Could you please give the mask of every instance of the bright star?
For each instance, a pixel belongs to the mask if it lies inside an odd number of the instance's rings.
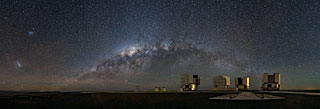
[[[19,68],[23,67],[21,66],[23,65],[19,62],[21,61],[16,61],[16,66]]]
[[[27,32],[29,33],[29,36],[31,36],[35,33],[32,31]]]

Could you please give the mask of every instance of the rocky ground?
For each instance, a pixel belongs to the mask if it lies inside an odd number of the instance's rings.
[[[62,108],[176,108],[233,108],[270,108],[274,109],[279,108],[293,108],[291,109],[300,108],[320,108],[318,104],[320,101],[320,96],[315,96],[298,94],[278,93],[268,93],[268,95],[276,96],[281,97],[285,97],[285,99],[279,100],[215,100],[211,100],[208,98],[220,96],[228,94],[229,93],[204,93],[206,92],[198,93],[107,93],[103,92],[95,93],[86,93],[72,92],[68,93],[54,92],[48,93],[0,93],[0,109],[13,108],[55,108],[53,109]],[[260,91],[259,94],[263,94]]]

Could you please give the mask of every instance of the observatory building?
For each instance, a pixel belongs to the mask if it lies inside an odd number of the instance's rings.
[[[272,75],[268,75],[268,73],[264,73],[262,79],[262,90],[280,90],[280,75],[279,73],[275,73]]]
[[[238,90],[249,90],[250,85],[249,81],[249,77],[242,77],[244,78],[238,77],[240,78],[235,78],[235,85],[237,89],[238,87]]]
[[[162,87],[161,92],[167,92],[167,89],[164,87]]]
[[[160,87],[155,87],[154,92],[160,92]]]
[[[200,86],[200,79],[198,75],[188,74],[183,74],[181,78],[181,88],[178,90],[185,91],[196,91],[198,87],[199,84]]]
[[[161,87],[155,87],[154,92],[163,92],[161,93],[166,92],[167,92],[167,90],[163,85],[162,89]]]
[[[213,88],[210,89],[213,91],[237,91],[237,88],[229,88],[230,84],[230,77],[223,75],[218,75],[220,76],[213,77]]]
[[[218,75],[220,76],[213,77],[213,88],[228,88],[230,85],[230,77],[223,75]]]

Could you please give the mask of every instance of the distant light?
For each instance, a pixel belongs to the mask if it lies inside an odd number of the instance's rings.
[[[34,32],[32,31],[28,32],[29,34],[29,36],[33,36]]]

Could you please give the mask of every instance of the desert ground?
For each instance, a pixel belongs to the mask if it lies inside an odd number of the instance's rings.
[[[218,109],[225,108],[270,108],[274,109],[281,108],[288,108],[292,109],[301,108],[314,108],[320,109],[320,95],[311,95],[300,93],[287,93],[291,91],[267,92],[254,91],[253,93],[258,95],[261,94],[266,94],[279,97],[283,97],[286,99],[272,100],[213,100],[208,98],[214,97],[221,96],[228,94],[237,94],[240,92],[202,92],[180,93],[173,92],[165,93],[161,93],[143,92],[139,93],[131,92],[0,92],[0,109],[13,108],[50,108],[54,109],[61,108],[75,108],[79,109],[84,108],[106,108],[110,109],[119,108],[140,108],[173,108],[177,109],[182,108],[214,108]],[[318,92],[309,92],[312,93],[320,93]]]

